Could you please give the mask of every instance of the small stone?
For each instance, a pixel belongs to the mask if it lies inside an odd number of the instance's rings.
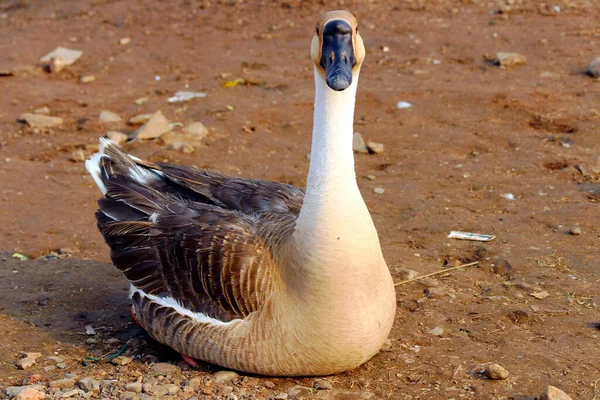
[[[77,162],[84,162],[86,159],[86,155],[84,151],[79,149],[72,152],[69,158],[70,161]]]
[[[56,367],[60,369],[64,369],[68,366],[67,365],[66,363],[58,363],[57,362]]]
[[[65,66],[72,65],[82,56],[83,52],[78,50],[73,50],[61,47],[57,47],[57,48],[40,59],[40,62],[47,65],[53,59],[61,59]]]
[[[443,297],[448,294],[452,291],[449,287],[441,286],[437,287],[429,287],[424,291],[427,297],[431,299],[438,299]]]
[[[100,390],[100,383],[99,381],[95,379],[90,377],[80,379],[77,383],[77,386],[85,392],[99,392]]]
[[[58,117],[49,116],[30,113],[23,113],[18,117],[18,121],[26,122],[29,126],[33,128],[44,129],[57,127],[63,124],[63,119]]]
[[[70,398],[79,395],[79,390],[75,389],[70,390],[65,392],[64,391],[61,397],[64,398]]]
[[[127,37],[122,37],[124,38],[119,39],[118,43],[123,46],[127,45],[131,43],[131,38]]]
[[[371,181],[376,180],[376,176],[374,175],[366,175],[365,177],[366,179]]]
[[[158,111],[151,116],[151,117],[143,126],[136,131],[136,137],[139,139],[154,139],[159,137],[165,133],[170,131],[169,123],[165,116],[163,115],[161,111]]]
[[[139,400],[140,398],[140,396],[136,393],[131,391],[127,391],[125,392],[120,394],[119,397],[120,400]]]
[[[582,234],[582,231],[580,227],[576,226],[570,229],[570,234],[576,236],[578,236]]]
[[[516,284],[515,287],[519,288],[519,289],[531,292],[540,291],[542,290],[539,286],[530,284],[526,282],[520,282]]]
[[[26,357],[19,360],[15,363],[18,368],[22,370],[28,369],[29,368],[33,366],[36,362],[35,358],[30,357]]]
[[[31,389],[35,390],[42,391],[45,389],[45,385],[26,385],[24,386],[14,386],[6,387],[4,390],[6,394],[9,398],[12,398],[16,396],[20,393],[26,390]]]
[[[216,372],[213,376],[213,380],[217,383],[228,382],[233,380],[239,378],[239,376],[236,372],[232,371],[218,371],[220,372]]]
[[[372,142],[367,142],[366,146],[367,146],[369,152],[375,154],[380,154],[384,152],[384,145],[380,143]]]
[[[373,193],[378,194],[383,194],[385,191],[385,189],[381,187],[376,187],[373,189]]]
[[[200,92],[180,91],[175,93],[175,95],[167,99],[168,103],[185,102],[191,100],[195,98],[202,98],[206,97],[206,93]],[[227,106],[225,107],[229,110],[233,110],[233,106]]]
[[[397,275],[399,279],[403,281],[406,280],[410,280],[415,278],[419,276],[418,272],[414,270],[402,268],[396,268],[394,271],[395,275]]]
[[[436,327],[426,332],[429,334],[435,336],[439,336],[443,335],[444,331],[444,329],[440,327]]]
[[[122,366],[126,365],[132,362],[133,360],[133,358],[132,357],[124,356],[119,356],[113,359],[112,359],[111,363],[115,365]]]
[[[495,363],[490,363],[483,368],[482,374],[489,379],[498,380],[504,380],[509,376],[509,372],[505,368],[499,364]]]
[[[288,394],[290,398],[305,397],[312,395],[312,391],[311,388],[305,387],[300,385],[296,385],[289,389],[288,388],[287,394]]]
[[[588,71],[591,76],[595,78],[600,78],[600,57],[598,57],[590,63],[588,67]]]
[[[149,98],[147,97],[140,97],[142,98],[135,99],[134,102],[137,105],[142,105],[148,102],[149,100]]]
[[[289,396],[288,394],[284,392],[279,392],[274,398],[274,399],[279,400],[286,400]]]
[[[114,143],[120,145],[124,143],[128,140],[128,136],[125,134],[121,132],[115,131],[110,131],[105,135]]]
[[[117,114],[110,111],[104,110],[100,112],[99,117],[100,122],[105,123],[113,123],[121,121],[121,117]]]
[[[159,138],[163,141],[163,143],[177,150],[180,150],[187,153],[193,152],[196,148],[202,146],[202,140],[208,133],[208,131],[201,122],[196,122],[189,125],[179,132],[172,131],[166,133]]]
[[[179,371],[179,368],[175,365],[167,363],[158,363],[152,366],[152,370],[154,373],[167,375]]]
[[[79,82],[85,84],[91,83],[95,81],[96,79],[97,78],[93,75],[84,75],[80,77]]]
[[[67,65],[62,57],[58,56],[60,57],[54,57],[49,60],[46,64],[46,67],[50,73],[57,74],[59,73],[66,68]]]
[[[34,374],[29,376],[29,382],[34,383],[41,381],[43,379],[42,375],[38,374]]]
[[[498,62],[501,67],[508,68],[528,63],[526,57],[518,53],[512,52],[498,52],[496,56]]]
[[[152,119],[153,114],[140,114],[135,116],[134,116],[129,119],[128,122],[129,125],[140,125],[144,124],[150,120],[151,117]]]
[[[560,389],[553,386],[547,386],[544,390],[539,396],[539,400],[572,400],[572,398],[563,391]]]
[[[41,391],[34,389],[29,388],[22,391],[14,397],[14,400],[41,400],[46,398],[46,394]]]
[[[43,370],[46,372],[52,371],[52,370],[56,369],[56,366],[47,366],[43,367]]]
[[[71,388],[75,386],[75,380],[73,379],[60,379],[53,381],[49,382],[49,387],[51,388],[66,389]]]
[[[23,358],[31,358],[35,360],[36,360],[42,356],[42,354],[38,352],[27,352],[22,354]]]
[[[538,292],[530,293],[530,296],[534,297],[538,299],[542,300],[550,296],[551,295],[547,292],[545,291],[542,291]]]
[[[353,152],[367,154],[369,151],[362,136],[359,132],[354,132],[353,137]]]
[[[143,386],[141,382],[134,382],[126,385],[125,388],[128,391],[137,393],[141,393],[142,391],[142,386]]]
[[[387,338],[389,339],[385,339],[379,351],[386,352],[392,351],[392,343],[391,339]]]
[[[50,113],[49,107],[45,106],[44,107],[38,108],[33,111],[34,114],[43,115],[49,115]]]
[[[180,389],[180,387],[174,384],[167,384],[163,385],[159,385],[155,386],[151,389],[151,394],[152,394],[157,397],[161,397],[167,395],[172,395],[177,393]]]
[[[332,385],[331,381],[324,379],[316,379],[314,382],[314,383],[313,387],[318,390],[330,390],[332,389]]]
[[[275,387],[276,386],[274,382],[270,381],[264,381],[263,384],[264,387],[271,389]]]
[[[189,380],[185,382],[184,391],[187,392],[193,392],[197,390],[202,384],[202,380],[200,378],[196,377]]]
[[[492,269],[494,273],[505,277],[509,277],[512,273],[513,268],[511,264],[506,260],[504,259],[500,259],[493,265]]]

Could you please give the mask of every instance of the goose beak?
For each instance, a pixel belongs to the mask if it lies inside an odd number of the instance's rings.
[[[354,53],[352,35],[352,28],[348,22],[344,20],[334,20],[327,22],[323,30],[322,54],[320,64],[325,69],[326,83],[333,90],[338,91],[342,91],[348,88],[352,82],[352,68],[357,62]]]

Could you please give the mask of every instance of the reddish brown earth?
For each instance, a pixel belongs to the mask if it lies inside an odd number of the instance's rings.
[[[164,147],[159,141],[127,144],[126,149],[139,157],[217,169],[226,173],[304,185],[308,167],[313,95],[312,65],[307,51],[315,19],[326,9],[347,8],[356,14],[369,54],[362,71],[354,126],[366,139],[385,144],[383,155],[356,155],[358,182],[380,233],[384,253],[396,281],[399,267],[425,274],[459,263],[479,261],[479,265],[397,287],[398,307],[390,351],[382,352],[357,370],[330,377],[334,388],[307,396],[341,398],[428,399],[533,399],[547,384],[559,387],[576,399],[592,399],[600,370],[600,225],[600,158],[600,82],[583,73],[589,62],[600,55],[600,7],[596,1],[554,1],[543,7],[534,1],[398,1],[394,2],[218,1],[3,0],[0,4],[0,70],[14,70],[13,76],[0,76],[0,295],[0,387],[27,384],[32,374],[40,374],[43,385],[68,373],[116,381],[101,397],[118,398],[125,384],[148,376],[153,358],[177,363],[178,357],[149,339],[131,322],[125,281],[109,263],[108,251],[95,227],[94,213],[99,192],[81,163],[69,160],[76,149],[92,154],[98,138],[110,130],[134,131],[125,121],[131,116],[161,110],[169,120],[184,123],[202,121],[210,130],[204,145],[191,155]],[[239,398],[271,398],[297,384],[313,387],[313,379],[275,379],[249,376],[230,385]],[[172,397],[232,398],[224,384],[211,384],[212,365],[198,371],[179,371],[161,382],[180,384],[191,377],[202,377],[204,389]],[[83,58],[58,75],[46,73],[38,64],[39,58],[58,46],[83,50]],[[127,338],[140,338],[143,344],[127,351],[136,359],[125,367],[100,362],[82,366],[83,356],[116,352]],[[49,131],[36,131],[16,121],[17,116],[45,105],[65,123]],[[527,56],[527,64],[506,70],[483,57],[510,50]],[[496,235],[496,240],[485,244],[446,238],[451,229]],[[498,362],[511,373],[506,380],[494,381],[477,374],[483,363]],[[186,89],[206,92],[208,97],[177,104],[166,103],[168,96]],[[13,365],[23,351],[39,351],[44,357],[24,372]],[[69,257],[21,261],[11,257],[15,251],[33,259],[67,247]],[[100,110],[117,112],[124,120],[110,127],[97,121]],[[224,88],[222,73],[257,83]],[[66,360],[67,368],[44,371],[55,352]],[[493,271],[499,259],[506,259],[514,267],[509,276]],[[79,83],[80,75],[95,75],[95,82]],[[396,109],[397,101],[410,101],[412,109]],[[85,325],[93,325],[97,336],[85,336]],[[434,327],[444,328],[441,337],[427,333]],[[139,107],[133,101],[144,96],[150,100]],[[122,37],[131,37],[129,45],[118,45]],[[382,195],[373,193],[375,186],[386,189]],[[581,235],[569,234],[573,227],[580,227]],[[542,300],[530,295],[548,292]]]

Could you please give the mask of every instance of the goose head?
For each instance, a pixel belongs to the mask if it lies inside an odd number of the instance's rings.
[[[358,32],[358,24],[356,19],[349,11],[333,11],[324,13],[317,23],[311,46],[311,56],[316,69],[325,81],[330,89],[337,91],[343,91],[351,85],[353,80],[358,78],[360,68],[365,56],[365,50],[362,38]]]

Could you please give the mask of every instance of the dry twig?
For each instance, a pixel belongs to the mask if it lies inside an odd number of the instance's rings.
[[[433,276],[445,273],[462,268],[471,266],[479,264],[479,262],[473,262],[471,263],[465,264],[458,266],[450,268],[446,268],[446,269],[428,274],[407,280],[396,283],[395,284],[394,286],[397,286],[405,284]]]

